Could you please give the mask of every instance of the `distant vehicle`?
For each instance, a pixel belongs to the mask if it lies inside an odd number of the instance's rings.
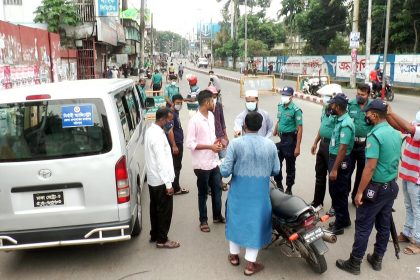
[[[144,138],[146,127],[143,106],[146,103],[136,89],[133,81],[124,79],[100,79],[53,83],[9,90],[1,93],[0,108],[0,208],[0,251],[8,251],[46,247],[77,245],[123,241],[141,233],[142,217],[140,194],[145,180]]]
[[[207,68],[208,66],[208,62],[207,58],[199,58],[198,61],[198,68],[202,67]]]

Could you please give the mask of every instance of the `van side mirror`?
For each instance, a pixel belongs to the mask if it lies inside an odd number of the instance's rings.
[[[146,97],[145,103],[145,107],[148,108],[155,107],[155,102],[154,98],[148,97],[147,99]]]

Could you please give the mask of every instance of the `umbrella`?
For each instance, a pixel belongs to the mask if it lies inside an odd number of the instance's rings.
[[[318,94],[321,95],[327,95],[332,96],[338,93],[342,93],[343,92],[341,86],[338,84],[333,83],[324,86],[317,91]]]

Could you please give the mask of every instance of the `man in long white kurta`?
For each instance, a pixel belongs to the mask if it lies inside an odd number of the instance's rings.
[[[246,253],[245,258],[248,262],[245,274],[250,275],[261,270],[263,266],[255,261],[259,250],[271,241],[271,213],[270,190],[269,185],[270,181],[270,177],[278,174],[280,169],[280,165],[277,154],[277,149],[272,141],[257,134],[262,124],[263,116],[257,112],[249,112],[245,119],[245,124],[246,134],[242,137],[233,140],[228,147],[227,151],[227,155],[220,169],[222,176],[225,177],[232,175],[231,187],[228,193],[226,215],[227,222],[226,227],[226,237],[230,242],[230,249],[229,260],[233,266],[239,264],[239,260],[238,255],[240,246],[246,248]],[[256,272],[251,268],[256,268]]]

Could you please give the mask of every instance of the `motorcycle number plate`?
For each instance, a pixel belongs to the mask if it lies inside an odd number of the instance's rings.
[[[310,244],[315,241],[323,237],[323,232],[321,228],[317,227],[317,228],[309,232],[304,235],[305,242],[308,244]]]

